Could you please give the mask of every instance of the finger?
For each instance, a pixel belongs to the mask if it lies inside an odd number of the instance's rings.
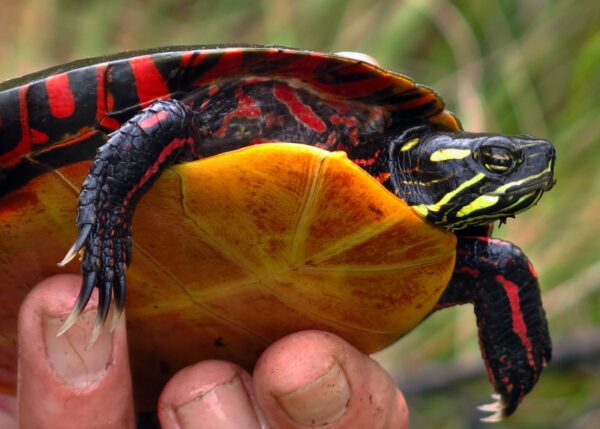
[[[86,345],[94,325],[97,301],[95,294],[88,308],[74,326],[58,338],[56,333],[71,309],[81,285],[81,276],[63,275],[47,279],[35,287],[26,298],[20,309],[18,334],[19,342],[18,407],[20,427],[51,427],[70,428],[93,427],[119,428],[135,426],[127,350],[125,324],[123,318],[112,333],[104,332],[92,347],[86,350]]]
[[[230,429],[244,428],[251,429],[265,429],[264,419],[257,407],[250,375],[239,367],[231,363],[222,361],[205,361],[181,370],[167,383],[159,399],[158,415],[163,429],[211,428]]]
[[[254,372],[254,386],[258,402],[263,410],[268,423],[273,427],[284,429],[293,429],[327,425],[327,429],[358,428],[408,428],[408,411],[403,396],[396,388],[388,374],[374,361],[337,336],[320,331],[306,331],[288,336],[271,346],[260,358]]]

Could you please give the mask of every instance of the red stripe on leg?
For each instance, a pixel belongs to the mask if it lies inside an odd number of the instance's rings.
[[[123,202],[123,206],[126,206],[133,196],[158,172],[160,167],[172,152],[188,143],[192,143],[193,139],[191,138],[179,138],[173,140],[163,148],[156,160],[146,171],[144,175],[137,184],[133,186],[126,196]]]
[[[154,127],[155,126],[160,122],[165,119],[169,118],[169,112],[165,111],[161,111],[159,112],[154,114],[139,122],[139,124],[138,124],[142,129],[147,130]]]
[[[527,327],[522,312],[518,290],[518,285],[508,280],[502,275],[498,274],[495,278],[503,287],[507,295],[511,307],[511,311],[513,331],[519,336],[522,344],[525,348],[529,359],[533,359],[533,346],[528,336]]]

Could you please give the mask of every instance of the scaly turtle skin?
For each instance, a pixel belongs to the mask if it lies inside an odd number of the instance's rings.
[[[530,207],[552,186],[555,153],[549,142],[531,137],[466,133],[434,92],[405,77],[366,63],[338,56],[276,47],[190,47],[168,48],[76,62],[4,83],[0,88],[0,195],[9,198],[28,186],[41,175],[94,158],[79,195],[78,238],[61,263],[66,264],[83,249],[81,269],[84,278],[81,293],[61,332],[69,328],[85,307],[95,287],[100,292],[95,338],[104,324],[112,300],[117,318],[125,303],[125,270],[132,256],[131,220],[138,201],[168,166],[204,158],[261,143],[284,141],[307,144],[330,151],[340,151],[429,222],[457,234],[455,269],[449,282],[437,273],[438,285],[445,289],[435,308],[470,302],[475,305],[482,352],[490,379],[499,397],[498,404],[485,408],[496,412],[488,421],[511,414],[536,382],[551,355],[551,345],[535,273],[525,255],[511,243],[489,238],[489,223],[502,220]],[[363,219],[355,218],[358,227]]]

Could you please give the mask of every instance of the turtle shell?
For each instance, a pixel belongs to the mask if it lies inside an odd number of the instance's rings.
[[[268,344],[287,334],[304,329],[321,329],[336,333],[367,353],[383,349],[416,325],[431,311],[449,281],[455,261],[456,236],[426,223],[410,207],[346,157],[343,152],[330,152],[304,145],[279,143],[253,146],[168,169],[140,203],[132,224],[135,230],[135,256],[128,273],[127,319],[132,357],[132,369],[142,409],[152,406],[164,382],[177,370],[196,361],[209,358],[229,359],[249,368]],[[66,271],[55,266],[73,236],[73,216],[78,187],[89,167],[89,161],[62,167],[58,174],[42,175],[0,200],[0,336],[0,381],[7,392],[14,386],[16,370],[16,325],[18,305],[31,286],[48,275]]]

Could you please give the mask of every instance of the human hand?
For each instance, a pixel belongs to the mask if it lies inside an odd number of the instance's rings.
[[[260,358],[252,375],[232,363],[221,361],[204,361],[181,370],[166,385],[159,400],[158,415],[163,428],[270,428],[295,429],[325,425],[330,429],[357,428],[408,428],[408,413],[404,399],[384,370],[374,361],[334,335],[316,331],[305,331],[285,337],[268,348]],[[135,423],[124,317],[111,334],[105,332],[89,350],[84,349],[94,324],[95,300],[74,327],[61,337],[55,335],[63,316],[69,312],[82,280],[77,276],[63,275],[47,279],[34,288],[22,305],[19,318],[19,355],[18,408],[20,426],[29,428],[46,427],[76,428],[92,426],[112,428],[135,427]],[[14,414],[11,418],[13,426],[18,427]],[[0,399],[0,422],[2,422],[2,403]]]

